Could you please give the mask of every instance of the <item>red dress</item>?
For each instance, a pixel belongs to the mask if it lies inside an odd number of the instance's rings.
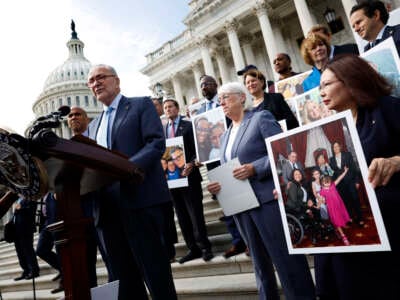
[[[347,210],[337,190],[334,182],[332,182],[329,188],[321,187],[320,194],[322,196],[325,198],[329,216],[330,220],[335,227],[342,227],[346,225],[350,220]]]

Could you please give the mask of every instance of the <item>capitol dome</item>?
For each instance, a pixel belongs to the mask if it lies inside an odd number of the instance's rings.
[[[86,83],[89,71],[92,65],[88,59],[86,59],[83,53],[84,43],[78,37],[75,27],[75,24],[72,20],[71,27],[71,38],[66,45],[69,51],[69,57],[65,62],[53,70],[48,76],[43,86],[43,90],[36,101],[33,105],[33,111],[36,118],[58,110],[62,106],[77,106],[83,108],[87,113],[90,119],[93,118],[102,111],[102,104],[96,100],[87,86]],[[72,135],[68,127],[65,120],[61,126],[55,130],[58,135],[68,139]]]

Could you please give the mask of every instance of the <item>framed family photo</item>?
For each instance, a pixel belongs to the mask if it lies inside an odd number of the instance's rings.
[[[196,153],[197,160],[202,163],[208,163],[220,160],[220,137],[227,129],[226,119],[221,106],[216,108],[191,117],[192,121],[195,141]]]
[[[395,44],[392,37],[390,37],[369,50],[361,54],[360,56],[369,62],[372,67],[384,77],[388,80],[388,81],[393,87],[392,94],[397,97],[400,97],[400,61]]]
[[[168,185],[170,189],[188,186],[188,181],[187,177],[183,176],[182,172],[186,162],[184,147],[183,136],[171,138],[166,139],[166,149],[161,159],[161,162]]]
[[[325,118],[292,130],[270,137],[266,141],[271,163],[271,169],[275,185],[278,191],[278,199],[288,248],[290,254],[309,253],[325,253],[375,251],[389,251],[390,247],[384,226],[374,190],[367,180],[368,168],[363,153],[355,125],[350,111],[345,111]]]

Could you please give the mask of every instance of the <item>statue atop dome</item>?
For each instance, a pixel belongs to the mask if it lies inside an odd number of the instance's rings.
[[[75,23],[72,19],[71,21],[71,31],[72,29],[71,38],[74,39],[78,39],[77,32],[75,30]]]

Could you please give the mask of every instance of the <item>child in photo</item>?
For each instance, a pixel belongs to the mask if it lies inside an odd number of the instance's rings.
[[[331,176],[322,176],[321,183],[320,196],[324,197],[328,210],[329,217],[332,223],[339,234],[343,242],[346,246],[351,245],[347,237],[344,233],[343,228],[350,220],[350,218],[345,206],[336,188],[337,184],[342,180],[348,171],[346,166],[343,173],[333,182]]]

